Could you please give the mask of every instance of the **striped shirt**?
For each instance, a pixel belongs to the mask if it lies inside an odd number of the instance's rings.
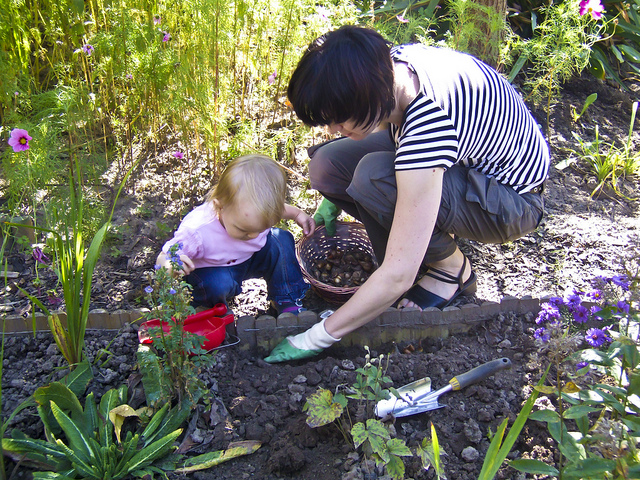
[[[405,111],[402,127],[391,125],[391,134],[396,143],[396,170],[404,170],[442,167],[446,169],[457,163],[469,168],[474,168],[521,193],[525,193],[542,184],[548,173],[550,160],[548,148],[539,127],[518,93],[500,74],[472,56],[446,49],[415,44],[395,47],[391,50],[392,60],[406,63],[419,78],[420,92]]]

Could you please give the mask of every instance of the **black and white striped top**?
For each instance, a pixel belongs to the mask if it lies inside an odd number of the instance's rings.
[[[396,170],[405,170],[438,167],[448,168],[456,163],[476,169],[523,194],[542,184],[548,173],[550,161],[548,147],[536,122],[516,90],[498,73],[472,56],[446,49],[415,44],[395,47],[391,50],[392,60],[406,63],[419,77],[421,92],[408,107],[401,128],[391,124],[391,134],[396,143]]]

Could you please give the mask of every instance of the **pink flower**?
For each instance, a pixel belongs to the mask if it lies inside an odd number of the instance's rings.
[[[94,51],[94,47],[93,46],[89,44],[85,44],[82,48],[83,52],[88,56],[91,56]]]
[[[29,149],[29,142],[32,138],[25,129],[13,129],[10,134],[10,137],[8,141],[9,145],[13,148],[14,152],[24,151]]]
[[[184,158],[184,154],[182,152],[178,151],[177,151],[173,153],[173,155],[175,158],[182,159]]]
[[[160,16],[156,15],[155,17],[154,15],[153,22],[156,26],[157,25],[161,23],[162,19]]]
[[[171,37],[170,33],[166,32],[163,32],[164,34],[162,41],[164,42],[168,42],[171,38]]]
[[[582,16],[588,14],[590,14],[593,18],[597,20],[602,18],[602,14],[605,10],[600,0],[582,0],[580,3],[580,7],[579,14]]]
[[[275,70],[273,73],[268,76],[268,83],[271,85],[273,85],[277,76],[277,72]]]
[[[408,23],[409,21],[402,15],[397,15],[396,17],[399,22],[402,23]]]

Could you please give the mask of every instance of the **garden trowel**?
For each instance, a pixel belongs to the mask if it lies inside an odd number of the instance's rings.
[[[412,382],[397,389],[398,396],[393,396],[389,399],[379,401],[376,406],[375,413],[380,418],[390,415],[401,417],[412,415],[440,408],[444,406],[439,404],[438,399],[441,395],[450,391],[456,391],[475,383],[479,382],[500,371],[511,367],[511,361],[507,358],[500,358],[481,365],[451,379],[448,385],[434,392],[431,392],[431,381],[428,377]]]

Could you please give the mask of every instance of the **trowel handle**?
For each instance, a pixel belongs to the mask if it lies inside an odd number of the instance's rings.
[[[511,366],[511,360],[505,357],[485,363],[451,379],[448,383],[452,386],[452,390],[459,390],[473,384],[481,381],[502,370],[509,369]]]

